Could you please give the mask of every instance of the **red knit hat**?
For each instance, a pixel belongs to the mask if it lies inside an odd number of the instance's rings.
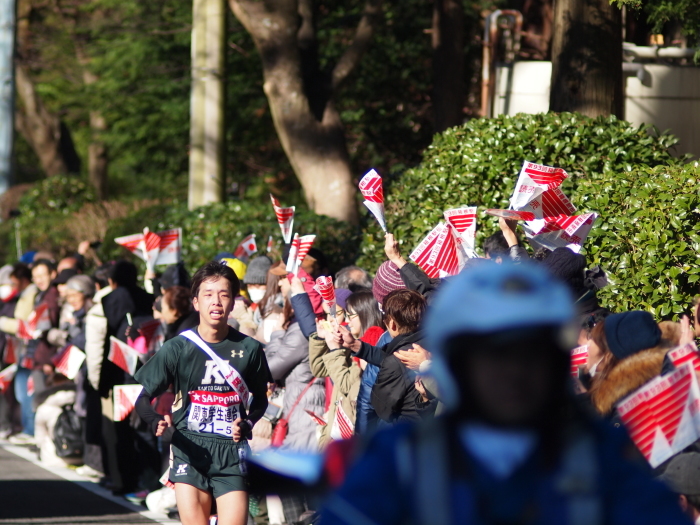
[[[383,303],[385,297],[392,291],[406,288],[406,287],[399,272],[399,268],[391,261],[385,261],[378,269],[375,277],[373,283],[372,291],[374,296],[378,303]]]

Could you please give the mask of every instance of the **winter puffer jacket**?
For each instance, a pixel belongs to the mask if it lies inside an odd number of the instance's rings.
[[[284,384],[285,388],[282,417],[288,419],[288,431],[283,447],[299,451],[318,451],[318,441],[316,432],[318,425],[305,411],[308,410],[319,416],[323,415],[325,408],[325,390],[324,381],[316,379],[312,373],[309,361],[309,343],[302,333],[298,323],[294,319],[286,331],[280,330],[272,332],[270,341],[265,350],[268,363],[273,379]],[[292,407],[311,380],[315,382],[299,401],[294,411],[290,414]]]

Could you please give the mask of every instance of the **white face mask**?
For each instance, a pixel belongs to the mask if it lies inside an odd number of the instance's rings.
[[[2,284],[4,285],[0,285],[0,300],[4,300],[11,296],[13,289],[12,285],[8,284]]]
[[[250,297],[250,298],[253,303],[259,303],[262,299],[264,297],[266,290],[264,289],[252,288],[247,291]]]

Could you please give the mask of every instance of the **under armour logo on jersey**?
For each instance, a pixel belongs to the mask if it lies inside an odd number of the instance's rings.
[[[231,357],[235,357],[242,358],[244,357],[244,351],[242,350],[238,351],[234,350],[232,351],[231,352]]]
[[[188,465],[186,464],[179,464],[176,472],[175,475],[186,475]]]

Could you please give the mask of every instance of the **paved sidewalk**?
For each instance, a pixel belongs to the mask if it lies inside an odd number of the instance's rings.
[[[38,465],[34,455],[27,448],[4,445],[0,445],[0,525],[40,524],[103,525],[178,524],[179,522],[152,514],[143,507],[135,506],[123,499],[112,496],[110,492],[91,481],[78,475],[73,470],[58,468],[48,470]]]

